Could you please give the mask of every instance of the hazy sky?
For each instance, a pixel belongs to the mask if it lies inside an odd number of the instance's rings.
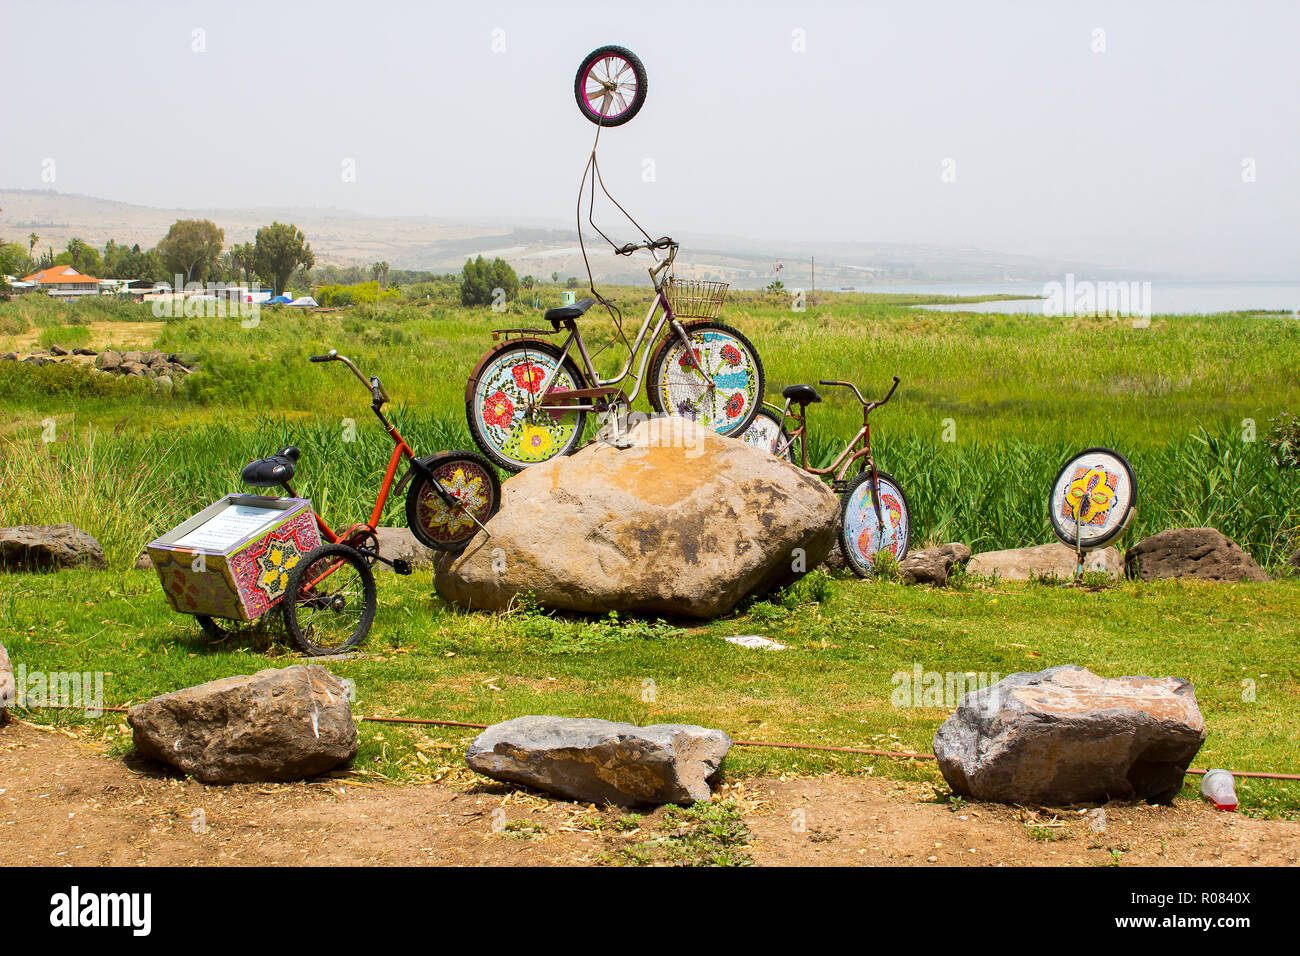
[[[779,240],[852,240],[962,245],[1126,267],[1290,279],[1300,271],[1300,2],[977,2],[868,4],[602,3],[64,2],[5,2],[0,17],[0,74],[10,95],[0,138],[0,187],[54,189],[149,205],[187,207],[330,206],[375,213],[571,224],[577,184],[595,129],[579,115],[573,96],[574,71],[586,52],[604,43],[624,43],[640,55],[649,71],[649,99],[637,119],[601,134],[605,182],[653,234],[713,233]],[[42,182],[42,161],[53,158],[57,180]],[[355,161],[356,182],[343,182],[343,163]],[[647,159],[653,161],[654,182],[642,182]]]

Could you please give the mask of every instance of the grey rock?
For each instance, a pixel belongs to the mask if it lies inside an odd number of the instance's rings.
[[[122,357],[123,363],[133,363],[141,365],[146,364],[143,351],[133,350],[124,353]]]
[[[346,685],[320,665],[296,665],[281,669],[266,669],[253,674],[229,677],[162,695],[130,708],[128,715],[136,751],[143,757],[167,763],[207,784],[297,780],[322,774],[350,761],[356,754],[358,743]]]
[[[47,356],[39,355],[30,355],[21,360],[23,363],[32,364],[41,367],[53,364],[53,360]]]
[[[376,531],[380,555],[389,560],[403,559],[409,562],[412,567],[426,567],[434,564],[437,553],[419,542],[408,528],[394,527],[379,527]],[[389,566],[378,562],[376,568],[386,568]]]
[[[1058,541],[1038,546],[977,553],[968,561],[967,570],[973,575],[996,576],[1002,580],[1028,580],[1036,578],[1056,579],[1067,581],[1073,579],[1076,563],[1076,552]],[[1110,547],[1085,553],[1085,571],[1102,573],[1117,580],[1123,568],[1123,559],[1117,548]]]
[[[58,356],[65,356],[69,354],[68,350],[62,346],[57,344],[55,344],[50,346],[49,351],[51,355]]]
[[[172,391],[174,387],[173,379],[169,376],[164,374],[160,374],[155,377],[154,381],[155,387],[162,391]]]
[[[105,371],[113,371],[117,369],[122,365],[123,359],[121,353],[113,350],[107,350],[97,355],[95,362],[95,366]]]
[[[137,558],[133,567],[137,570],[152,570],[154,566],[151,559],[148,554],[147,550],[141,552]]]
[[[1154,678],[1135,676],[1106,679],[1076,665],[1063,665],[1032,673],[1015,673],[989,687],[965,695],[956,712],[943,723],[934,737],[933,748],[945,780],[956,793],[975,799],[1032,805],[1063,806],[1119,800],[1142,800],[1168,804],[1182,787],[1185,771],[1207,737],[1191,683],[1175,677]]]
[[[1261,582],[1270,580],[1267,573],[1262,570],[1250,555],[1216,529],[1206,527],[1164,530],[1139,542],[1127,551],[1125,560],[1129,576],[1146,580],[1180,578],[1222,582],[1229,581],[1244,581]]]
[[[72,354],[79,356],[95,356],[98,354],[95,350],[83,347],[77,347],[72,350]]]
[[[11,351],[1,354],[0,355],[0,361],[17,361],[19,353]]]
[[[530,591],[541,606],[603,615],[612,610],[709,619],[729,612],[744,597],[787,584],[823,561],[833,545],[839,502],[823,482],[755,447],[676,416],[643,422],[629,431],[632,447],[622,449],[598,441],[571,455],[532,466],[504,483],[502,508],[487,524],[491,539],[479,532],[462,555],[439,560],[435,579],[439,594],[468,608],[500,610]]]
[[[101,569],[106,566],[103,549],[95,538],[70,524],[52,526],[20,526],[0,528],[0,569],[12,571],[47,571],[86,566]]]
[[[11,663],[7,651],[4,646],[0,643],[0,724],[6,719],[6,709],[16,701],[16,685]]]
[[[1292,554],[1288,562],[1288,566],[1290,569],[1290,573],[1294,575],[1300,575],[1300,550],[1298,550]]]
[[[900,566],[900,575],[902,582],[910,584],[929,584],[937,586],[945,585],[953,568],[967,563],[972,555],[971,549],[963,543],[949,543],[936,547],[909,552]]]
[[[166,354],[156,349],[145,352],[142,359],[142,363],[152,367],[165,365],[167,361]]]
[[[724,732],[692,725],[666,724],[644,727],[597,719],[548,716],[527,716],[497,724],[483,731],[467,749],[467,762],[473,770],[498,780],[526,785],[566,798],[592,803],[643,806],[671,803],[684,805],[711,798],[710,781],[716,777],[732,742]]]

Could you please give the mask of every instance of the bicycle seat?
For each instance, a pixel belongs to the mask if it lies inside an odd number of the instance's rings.
[[[581,300],[571,306],[564,306],[547,310],[544,315],[545,319],[554,322],[579,318],[595,303],[595,299],[589,297]]]
[[[245,466],[241,473],[241,479],[245,484],[256,487],[273,487],[289,481],[294,475],[296,462],[300,455],[299,449],[293,446],[289,446],[274,455],[258,459]]]
[[[807,384],[796,384],[785,387],[782,393],[783,397],[802,406],[814,403],[819,403],[823,400],[814,387]]]

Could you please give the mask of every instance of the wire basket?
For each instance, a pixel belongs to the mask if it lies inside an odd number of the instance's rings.
[[[676,278],[671,276],[665,285],[664,293],[675,316],[687,318],[717,319],[727,295],[729,284],[725,282]]]

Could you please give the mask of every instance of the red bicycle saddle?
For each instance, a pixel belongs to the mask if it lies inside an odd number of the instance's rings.
[[[296,462],[300,456],[300,450],[294,446],[288,446],[276,454],[255,460],[246,465],[241,473],[241,479],[245,484],[256,487],[273,487],[289,481],[294,477]]]

